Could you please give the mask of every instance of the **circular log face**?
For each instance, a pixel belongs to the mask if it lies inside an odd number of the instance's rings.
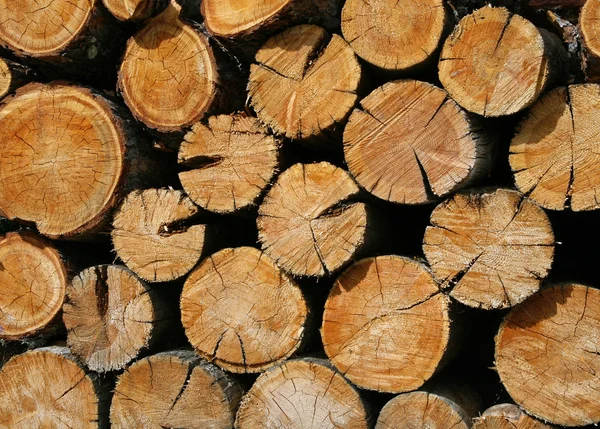
[[[474,419],[473,429],[552,429],[552,427],[541,422],[529,416],[516,405],[508,404],[499,404],[487,409],[479,418]]]
[[[600,165],[600,122],[597,117],[600,107],[600,84],[583,84],[554,89],[533,106],[529,114],[520,125],[519,130],[511,142],[509,161],[514,175],[516,186],[544,208],[558,210],[569,208],[574,211],[593,210],[599,208],[600,177],[596,173]]]
[[[8,217],[34,222],[41,233],[53,237],[68,236],[91,229],[101,221],[104,213],[114,205],[114,195],[123,171],[125,139],[120,123],[105,100],[86,89],[71,86],[31,84],[22,88],[0,108],[0,210]]]
[[[18,233],[8,233],[5,238],[0,240],[0,284],[2,288],[0,299],[0,338],[15,339],[34,334],[47,325],[54,319],[62,307],[67,283],[67,275],[66,268],[58,252],[44,240],[32,233],[26,231]]]
[[[446,23],[446,12],[443,0],[373,0],[366,2],[362,0],[347,0],[342,11],[342,30],[344,37],[361,58],[381,68],[389,70],[403,70],[424,62],[428,59],[437,48],[440,43]]]
[[[191,274],[185,283],[181,298],[182,321],[189,341],[200,354],[230,372],[260,372],[292,355],[301,344],[307,316],[307,307],[301,292],[294,282],[279,270],[271,260],[259,250],[248,247],[224,249],[204,260]]]
[[[407,258],[396,256],[381,257],[364,259],[349,267],[336,281],[326,302],[321,332],[325,351],[331,361],[345,377],[360,387],[384,392],[399,393],[416,389],[429,379],[439,366],[448,345],[450,330],[449,299],[440,292],[429,271],[422,265]]]
[[[318,359],[302,359],[289,361],[262,374],[242,400],[236,419],[235,429],[275,428],[298,429],[365,429],[369,427],[365,408],[356,390],[338,373],[326,366],[327,361]]]
[[[535,416],[555,424],[567,426],[581,426],[600,422],[600,381],[597,376],[600,371],[600,356],[598,345],[600,334],[600,290],[575,284],[566,284],[545,289],[514,309],[505,319],[496,338],[495,364],[502,382],[515,402]]]
[[[504,189],[474,191],[458,194],[436,207],[431,216],[431,225],[425,231],[423,250],[435,277],[440,281],[442,288],[448,288],[450,296],[462,303],[471,307],[489,309],[508,308],[521,302],[538,290],[543,279],[548,275],[554,257],[554,238],[551,225],[543,210],[516,191]]]
[[[147,18],[149,14],[153,12],[155,4],[159,3],[159,0],[103,0],[105,7],[119,20],[124,21],[133,20],[131,21],[141,20]]]
[[[525,19],[502,8],[484,7],[463,18],[445,43],[441,55],[439,66],[439,78],[444,87],[456,102],[466,109],[483,116],[498,116],[512,114],[521,110],[534,102],[545,87],[549,72],[548,63],[542,35],[534,25]]]
[[[68,44],[74,40],[85,26],[98,0],[41,0],[37,1],[25,0],[0,0],[0,45],[4,45],[13,50],[32,56],[41,56],[58,54],[66,48]]]
[[[216,35],[227,37],[237,35],[257,28],[275,15],[292,2],[291,0],[203,0],[201,6],[206,25],[210,32]]]
[[[596,0],[587,0],[581,10],[579,21],[582,36],[586,49],[596,56],[600,56],[600,27],[598,24],[600,21],[600,3]]]
[[[6,95],[10,89],[12,84],[12,75],[11,71],[7,62],[0,57],[0,99]]]

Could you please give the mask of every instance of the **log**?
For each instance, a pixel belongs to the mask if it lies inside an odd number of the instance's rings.
[[[406,71],[430,62],[441,44],[442,39],[448,34],[452,24],[452,17],[443,0],[408,0],[400,3],[396,0],[381,0],[366,2],[362,0],[347,0],[343,8],[341,28],[343,36],[349,43],[357,55],[374,66],[387,71]]]
[[[193,201],[201,207],[210,211],[223,214],[231,213],[251,207],[273,179],[279,166],[278,153],[280,142],[263,127],[257,119],[238,113],[227,115],[211,116],[206,124],[196,123],[185,136],[179,150],[178,163],[186,170],[179,173],[179,178],[184,189]]]
[[[518,405],[506,403],[495,405],[489,408],[478,418],[474,420],[473,429],[550,429],[553,427],[533,418],[528,416]]]
[[[225,248],[207,258],[192,272],[186,281],[181,296],[181,318],[189,341],[200,355],[228,371],[236,373],[249,373],[262,372],[295,354],[303,343],[306,335],[308,312],[307,304],[300,289],[293,280],[279,270],[272,260],[260,251],[250,247]]]
[[[191,351],[177,350],[160,353],[140,360],[131,365],[118,379],[110,411],[110,419],[113,429],[141,428],[148,429],[173,428],[204,429],[227,429],[232,427],[236,410],[243,392],[237,382],[215,366],[202,360]]]
[[[447,289],[451,297],[470,307],[486,309],[502,309],[514,306],[538,291],[542,281],[548,274],[554,258],[554,237],[551,224],[544,211],[517,191],[505,189],[489,189],[485,190],[473,190],[455,195],[434,209],[423,239],[423,251],[434,275],[443,289]]]
[[[36,349],[14,357],[3,366],[0,372],[0,426],[15,429],[44,428],[108,428],[107,412],[110,400],[110,389],[93,374],[87,374],[85,369],[80,365],[66,347],[53,346]]]
[[[322,359],[305,358],[288,361],[267,371],[258,378],[253,386],[243,398],[238,411],[235,424],[235,429],[252,429],[260,427],[276,428],[334,429],[338,428],[353,429],[364,429],[371,427],[368,411],[359,394],[340,374],[331,369],[327,361]]]
[[[452,327],[449,298],[441,293],[429,270],[421,264],[408,258],[391,255],[364,259],[347,268],[335,282],[326,301],[321,332],[324,349],[332,364],[354,384],[361,388],[391,393],[407,392],[421,387],[447,360],[452,350],[449,341]]]
[[[115,265],[101,265],[85,269],[75,277],[67,289],[68,299],[63,308],[63,321],[67,329],[67,343],[72,352],[80,358],[93,371],[104,372],[122,369],[130,362],[161,339],[169,328],[170,315],[168,306],[158,299],[150,288],[146,285],[130,271],[123,267]]]
[[[196,224],[198,209],[182,191],[170,189],[148,189],[143,191],[137,190],[127,195],[115,214],[113,222],[112,241],[117,254],[127,267],[144,280],[151,282],[165,282],[180,278],[188,273],[197,263],[205,250],[206,225]]]
[[[349,44],[336,34],[331,35],[321,27],[310,25],[300,25],[288,29],[269,39],[259,50],[256,55],[256,63],[251,65],[248,92],[250,103],[260,120],[270,127],[276,133],[291,139],[306,139],[319,136],[345,121],[358,98],[356,93],[362,76],[361,68]]]
[[[157,171],[140,137],[125,113],[115,104],[91,89],[59,83],[45,85],[33,83],[20,88],[13,96],[6,97],[0,108],[0,215],[27,223],[34,223],[40,233],[53,238],[86,239],[102,231],[110,221],[110,214],[119,199],[133,187],[146,180],[150,171],[156,175]]]
[[[600,85],[592,84],[584,84],[558,88],[549,93],[533,106],[529,114],[521,123],[518,131],[511,142],[509,160],[514,177],[516,187],[545,209],[562,210],[569,209],[575,211],[593,210],[599,208],[597,193],[600,189],[600,177],[595,174],[600,161],[594,149],[595,141],[593,137],[600,132],[600,127],[596,118],[597,110],[600,106]]]
[[[565,72],[566,52],[558,38],[545,30],[536,28],[532,23],[518,15],[512,14],[505,8],[484,7],[467,16],[462,19],[444,44],[439,63],[439,78],[444,87],[455,101],[468,111],[487,117],[494,117],[513,114],[520,111],[534,103],[544,89],[561,79]]]
[[[510,312],[503,321],[495,340],[495,364],[502,383],[514,401],[532,415],[553,424],[567,426],[582,426],[600,422],[600,381],[596,375],[600,370],[600,353],[598,349],[597,339],[600,335],[600,290],[578,284],[568,283],[546,288]]]
[[[593,0],[586,0],[581,10],[579,21],[579,27],[583,48],[581,53],[582,59],[582,66],[588,82],[600,82],[600,29],[597,22],[600,21],[600,2]]]
[[[69,276],[67,265],[55,247],[49,242],[31,231],[24,230],[19,232],[10,232],[0,239],[0,284],[3,288],[0,297],[0,339],[16,340],[35,335],[43,335],[50,334],[54,331],[59,320]]]
[[[165,9],[170,1],[168,0],[102,0],[103,3],[107,10],[116,18],[121,21],[142,21],[149,18]]]
[[[9,60],[4,58],[0,58],[0,100],[17,89],[19,87],[27,83],[35,77],[35,74],[30,67]]]
[[[346,171],[325,162],[313,164],[295,164],[280,175],[259,208],[257,222],[259,240],[266,255],[270,257],[285,271],[298,276],[322,277],[336,272],[358,255],[373,246],[378,234],[374,225],[376,221],[372,209],[364,203],[354,201],[360,190]]]
[[[428,83],[412,80],[401,80],[387,83],[378,88],[360,102],[360,107],[354,110],[344,130],[344,154],[350,172],[362,187],[377,197],[389,201],[406,204],[419,204],[426,203],[470,185],[485,176],[492,167],[492,144],[481,130],[481,125],[474,116],[466,114],[444,91]]]

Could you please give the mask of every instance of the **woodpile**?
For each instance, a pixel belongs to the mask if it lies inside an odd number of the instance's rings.
[[[600,0],[112,0],[0,0],[0,428],[377,429],[536,429],[600,425],[600,291],[594,247],[600,237]]]

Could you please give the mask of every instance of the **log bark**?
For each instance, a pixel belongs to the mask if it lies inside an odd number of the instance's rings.
[[[110,389],[93,374],[87,374],[67,348],[54,346],[41,348],[15,356],[3,366],[0,372],[0,426],[10,428],[21,429],[49,427],[91,428],[108,428],[108,408],[110,400]]]
[[[600,126],[596,118],[600,102],[600,86],[592,83],[558,88],[549,93],[533,106],[529,114],[521,123],[518,131],[510,144],[509,160],[517,188],[546,209],[557,210],[570,209],[574,211],[594,210],[600,207],[596,194],[600,188],[600,177],[595,174],[600,161],[596,152],[597,140],[593,137],[600,132]]]
[[[554,255],[554,237],[551,224],[544,211],[517,191],[505,189],[473,190],[458,194],[438,206],[433,212],[423,240],[423,251],[435,277],[444,289],[448,289],[451,297],[468,306],[485,309],[502,309],[516,305],[535,293],[550,270]]]
[[[340,269],[353,258],[374,245],[378,237],[375,216],[371,208],[364,203],[355,201],[359,188],[347,172],[326,162],[314,164],[295,164],[280,175],[259,208],[257,222],[259,237],[264,252],[276,262],[283,270],[298,276],[324,277]]]
[[[362,260],[349,267],[336,281],[325,304],[321,332],[324,349],[332,364],[354,384],[361,388],[391,393],[407,392],[421,387],[445,362],[452,351],[452,346],[449,342],[451,329],[450,299],[441,293],[428,268],[413,260],[398,256],[380,256]]]
[[[150,282],[165,282],[180,278],[188,273],[197,263],[205,251],[207,227],[194,221],[199,210],[188,197],[181,191],[170,189],[148,189],[143,191],[135,190],[125,198],[114,216],[112,238],[115,251],[128,268],[143,279]]]
[[[357,91],[362,75],[361,68],[349,44],[337,35],[331,35],[323,28],[312,25],[300,25],[288,29],[269,39],[259,50],[256,55],[256,63],[251,65],[248,92],[251,104],[260,120],[273,129],[275,133],[294,139],[306,139],[320,135],[346,120],[357,99]]]
[[[442,50],[439,66],[439,78],[444,87],[455,101],[468,111],[487,117],[493,117],[513,114],[533,104],[544,89],[562,78],[565,72],[566,52],[558,38],[545,30],[536,28],[532,23],[518,15],[514,15],[504,8],[484,7],[463,18],[446,41]]]
[[[39,334],[51,333],[59,320],[69,278],[68,266],[52,244],[35,233],[24,230],[19,232],[10,232],[0,239],[0,283],[2,287],[0,298],[0,339],[16,340]]]
[[[442,40],[449,32],[452,22],[452,17],[443,0],[405,0],[401,2],[394,0],[381,0],[366,2],[362,0],[350,0],[345,3],[342,13],[341,29],[344,36],[359,57],[381,69],[389,71],[406,71],[429,62],[437,52]]]
[[[210,117],[207,124],[196,123],[190,132],[185,135],[184,141],[180,146],[178,162],[186,170],[179,173],[179,177],[184,189],[193,201],[204,209],[217,213],[228,214],[251,207],[274,178],[279,166],[278,151],[280,143],[256,118],[248,117],[242,114],[237,113]]]
[[[170,1],[168,0],[102,0],[103,3],[107,10],[120,21],[142,21],[149,18],[165,9]]]
[[[365,429],[370,427],[368,412],[357,391],[338,373],[330,368],[326,360],[320,359],[302,358],[304,359],[291,360],[269,370],[260,376],[250,390],[243,398],[238,411],[235,424],[235,429],[252,429],[260,427],[283,427],[293,429],[333,429],[337,428],[354,429]]]
[[[350,172],[362,187],[379,198],[396,203],[411,204],[426,203],[470,185],[485,176],[491,168],[493,154],[491,140],[483,133],[481,124],[474,116],[466,113],[451,99],[445,91],[427,83],[414,80],[401,80],[388,83],[378,88],[360,102],[360,107],[354,110],[344,130],[344,154]]]
[[[474,420],[473,429],[552,429],[553,426],[548,425],[527,415],[520,407],[514,404],[505,403],[496,405],[489,408],[478,418]]]
[[[547,288],[517,307],[507,315],[496,337],[495,363],[500,379],[513,400],[530,414],[554,424],[566,426],[582,426],[600,422],[600,381],[596,375],[600,370],[600,356],[597,339],[600,335],[600,290],[576,284],[564,284]]]
[[[126,429],[135,427],[142,429],[179,428],[198,429],[227,429],[232,427],[235,417],[235,412],[243,393],[241,387],[228,375],[215,366],[204,361],[191,351],[175,350],[154,355],[135,362],[119,377],[112,402],[110,416],[112,427]]]
[[[0,100],[17,89],[17,88],[26,84],[36,76],[30,67],[9,60],[4,58],[0,58]]]
[[[279,270],[271,259],[258,250],[250,247],[223,249],[204,260],[190,275],[186,281],[181,297],[181,316],[188,340],[201,356],[215,363],[225,370],[236,373],[249,373],[260,372],[285,360],[298,351],[305,339],[308,319],[308,307],[300,289],[293,280]]]
[[[130,271],[123,267],[114,265],[101,265],[86,269],[75,277],[67,289],[68,300],[63,308],[63,320],[67,330],[67,342],[72,352],[85,362],[90,369],[97,372],[104,372],[122,369],[142,352],[158,342],[165,335],[169,328],[169,322],[174,319],[169,311],[169,307],[157,298],[152,290]]]
[[[579,27],[583,46],[582,53],[582,65],[588,82],[600,82],[600,30],[598,23],[600,20],[600,5],[598,1],[592,0],[587,0],[581,10],[579,21]]]
[[[148,179],[151,171],[156,176],[155,165],[133,123],[118,106],[91,89],[59,83],[45,85],[33,83],[21,88],[12,96],[6,98],[0,108],[0,215],[27,223],[34,223],[41,234],[54,238],[86,239],[103,230],[110,222],[110,213],[122,195]]]

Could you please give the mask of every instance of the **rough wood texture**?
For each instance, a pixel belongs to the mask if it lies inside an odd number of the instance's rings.
[[[31,80],[36,75],[29,67],[0,57],[0,100],[15,90],[19,87],[22,86]]]
[[[298,276],[325,276],[341,268],[347,263],[364,247],[368,247],[374,235],[372,212],[366,204],[352,200],[359,192],[359,188],[347,172],[326,162],[314,164],[296,164],[281,174],[259,208],[257,222],[259,237],[263,250],[284,270]]]
[[[342,34],[357,54],[366,61],[384,70],[403,71],[422,64],[430,59],[437,50],[452,21],[451,16],[443,0],[377,0],[367,2],[363,0],[347,0],[342,11]]]
[[[595,82],[600,82],[600,2],[597,0],[586,0],[581,10],[579,21],[579,27],[583,46],[582,59],[582,65],[588,81]]]
[[[477,121],[460,108],[444,91],[428,83],[412,80],[402,80],[387,83],[360,101],[360,107],[354,110],[344,130],[344,150],[346,162],[351,173],[362,187],[381,199],[398,203],[411,204],[425,203],[470,185],[489,172],[492,162],[492,147],[489,140],[483,134]]]
[[[509,160],[517,188],[543,207],[554,210],[570,209],[574,211],[594,210],[600,207],[597,194],[600,189],[600,175],[596,174],[600,161],[597,147],[599,143],[595,137],[600,131],[600,123],[597,118],[600,101],[600,85],[592,84],[570,86],[553,90],[536,103],[522,123],[511,143]]]
[[[126,265],[130,269],[144,280],[152,282],[163,282],[177,279],[188,273],[198,262],[205,248],[206,226],[192,223],[198,209],[182,191],[170,189],[148,189],[143,191],[134,191],[127,196],[115,214],[113,224],[112,239],[116,253]]]
[[[177,351],[160,353],[141,360],[134,363],[119,377],[112,402],[110,416],[112,427],[116,429],[127,429],[131,428],[146,429],[179,428],[196,429],[230,429],[233,424],[236,410],[242,395],[242,389],[233,379],[215,366],[203,361],[191,351]]]
[[[107,415],[109,400],[109,389],[101,384],[94,375],[87,375],[85,369],[78,364],[66,347],[44,347],[15,356],[3,366],[0,372],[0,426],[13,429],[48,428],[74,428],[91,429],[108,427]]]
[[[67,267],[58,251],[47,241],[33,232],[23,231],[10,233],[0,239],[0,284],[2,288],[0,295],[0,338],[14,340],[39,333],[50,328],[59,316],[63,303],[68,280]]]
[[[218,213],[230,213],[252,206],[276,174],[278,166],[278,151],[279,143],[257,119],[238,114],[211,116],[207,124],[199,123],[195,124],[190,132],[186,134],[179,151],[179,165],[186,169],[178,174],[183,187],[192,200],[204,209]]]
[[[248,93],[251,105],[260,119],[277,133],[292,139],[306,139],[320,134],[346,119],[357,99],[356,93],[361,77],[361,68],[350,46],[338,35],[330,35],[325,29],[312,25],[301,25],[290,28],[268,40],[256,54],[256,63],[251,65]]]
[[[495,357],[496,367],[502,382],[515,402],[534,416],[558,425],[571,426],[581,426],[600,422],[600,381],[597,376],[600,370],[600,355],[597,340],[600,336],[600,290],[576,284],[565,284],[548,288],[526,301],[507,315],[496,337],[496,348]]]
[[[205,259],[190,275],[185,283],[181,297],[181,307],[182,321],[189,341],[201,356],[234,373],[260,372],[286,359],[295,353],[301,345],[304,338],[308,314],[308,308],[301,291],[294,281],[279,270],[271,259],[258,250],[250,247],[224,249]]]
[[[398,256],[381,256],[361,260],[348,268],[336,281],[325,304],[321,333],[325,351],[331,362],[347,378],[359,387],[383,392],[396,393],[411,391],[423,385],[441,365],[448,354],[451,323],[449,298],[442,294],[428,269],[416,261]]]
[[[554,255],[554,238],[551,225],[544,211],[517,191],[502,189],[476,190],[458,194],[436,207],[431,216],[431,226],[427,227],[423,242],[423,250],[435,277],[444,289],[448,289],[451,297],[464,304],[475,308],[492,309],[508,308],[521,302],[536,292],[551,268]]]
[[[114,265],[102,265],[86,269],[73,279],[67,290],[68,299],[63,308],[63,320],[67,330],[67,342],[72,352],[82,359],[92,371],[103,372],[121,369],[134,359],[166,330],[169,315],[164,305],[155,298],[151,289],[126,268]]]
[[[142,21],[163,10],[168,4],[170,0],[102,0],[105,7],[120,21]]]
[[[172,0],[164,12],[148,21],[146,25],[128,41],[124,58],[119,71],[118,85],[123,98],[135,117],[149,127],[162,132],[180,131],[198,121],[217,101],[217,85],[219,80],[216,61],[208,39],[192,21],[187,21],[180,18],[181,6]]]
[[[295,429],[365,429],[370,427],[367,412],[358,393],[341,375],[330,368],[326,360],[304,358],[306,359],[291,360],[262,374],[242,400],[235,422],[235,429],[253,429],[261,427]]]
[[[439,64],[439,79],[452,98],[465,109],[483,116],[499,116],[513,114],[531,105],[536,100],[543,90],[564,73],[564,65],[566,54],[559,39],[547,31],[538,29],[529,21],[502,8],[484,7],[463,18],[444,44]]]
[[[553,426],[548,425],[527,415],[520,407],[514,404],[507,403],[495,405],[489,408],[478,418],[474,420],[473,429],[552,429]]]

